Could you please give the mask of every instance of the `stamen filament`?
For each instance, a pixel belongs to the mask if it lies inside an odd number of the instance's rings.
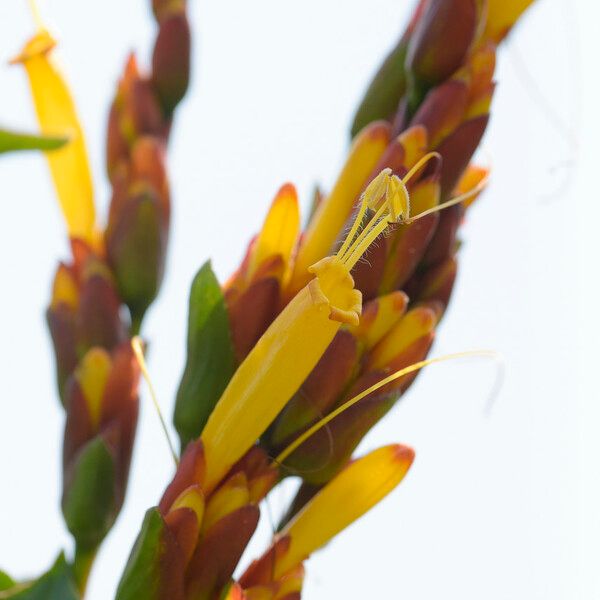
[[[426,366],[451,360],[469,357],[485,357],[498,358],[497,352],[489,350],[476,350],[450,354],[417,362],[397,371],[381,380],[342,404],[311,427],[285,448],[273,461],[274,465],[279,465],[309,438],[321,429],[339,415],[347,410],[370,394],[380,389],[386,385],[400,378],[413,372],[417,371]]]
[[[387,205],[383,204],[377,211],[369,221],[367,225],[363,227],[363,228],[356,238],[352,241],[343,255],[342,256],[339,252],[337,257],[345,263],[354,253],[356,248],[363,245],[361,244],[370,231],[381,218],[387,210]],[[358,222],[358,215],[355,221],[355,223]]]
[[[346,253],[349,248],[351,243],[353,239],[357,233],[359,227],[366,213],[367,207],[367,203],[364,195],[361,201],[359,210],[356,216],[352,226],[337,254],[339,259],[343,260]]]
[[[463,202],[467,200],[482,191],[488,183],[489,177],[487,174],[479,183],[470,190],[451,199],[443,203],[433,207],[403,221],[404,224],[409,224],[428,215]]]
[[[365,229],[363,233],[368,233],[361,240],[354,245],[350,256],[343,261],[348,270],[352,269],[371,244],[375,241],[380,234],[383,233],[390,223],[386,217],[373,225],[372,224],[375,220],[374,218]]]
[[[157,413],[172,456],[176,466],[179,466],[179,460],[167,428],[165,420],[158,402],[157,395],[150,376],[144,356],[142,344],[142,341],[139,336],[134,336],[131,341],[131,346],[143,376],[147,384],[154,407]]]
[[[28,0],[29,5],[31,13],[32,13],[33,19],[39,31],[45,30],[45,25],[42,19],[36,0]]]
[[[414,165],[402,179],[403,183],[407,184],[412,178],[427,162],[433,158],[441,159],[441,155],[437,152],[433,151],[426,154]]]

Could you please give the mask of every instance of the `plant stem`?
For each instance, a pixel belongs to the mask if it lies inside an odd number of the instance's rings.
[[[96,548],[88,549],[89,548],[83,549],[79,546],[76,546],[73,564],[73,573],[76,585],[82,599],[84,597],[89,575],[96,555],[97,550]]]

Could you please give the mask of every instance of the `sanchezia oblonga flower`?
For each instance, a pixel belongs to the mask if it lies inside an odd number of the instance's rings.
[[[238,366],[210,414],[199,438],[188,443],[174,478],[158,506],[148,512],[118,589],[117,598],[123,600],[136,598],[207,599],[220,597],[228,585],[234,570],[259,520],[258,504],[277,482],[279,467],[256,443],[316,365],[342,327],[359,325],[363,297],[355,287],[351,271],[371,245],[390,225],[407,216],[406,189],[400,179],[384,171],[364,192],[361,209],[346,240],[334,254],[325,256],[309,267],[310,279],[285,306]],[[392,446],[377,452],[351,466],[332,481],[284,534],[289,553],[276,570],[272,581],[248,578],[248,586],[273,589],[272,598],[297,598],[301,584],[301,564],[305,557],[370,508],[400,482],[413,460],[412,450]],[[335,508],[340,497],[356,489],[356,501],[344,511]],[[328,530],[318,526],[319,519],[333,512]],[[286,235],[270,242],[289,244]],[[272,246],[259,238],[255,247]]]
[[[63,453],[63,484],[62,507],[67,527],[75,539],[74,574],[79,589],[83,591],[96,551],[120,512],[126,490],[138,413],[139,366],[129,341],[139,330],[143,314],[156,295],[162,275],[168,236],[170,202],[165,163],[165,152],[174,109],[186,91],[189,77],[190,38],[185,2],[154,1],[153,10],[159,25],[150,74],[140,74],[132,56],[129,61],[109,118],[107,159],[109,175],[114,189],[106,231],[98,225],[94,202],[93,185],[84,137],[70,90],[52,55],[56,42],[40,21],[38,31],[13,62],[22,64],[27,72],[41,132],[51,135],[68,135],[69,142],[64,147],[46,155],[68,232],[73,257],[57,267],[47,319],[55,351],[58,388],[66,413]]]

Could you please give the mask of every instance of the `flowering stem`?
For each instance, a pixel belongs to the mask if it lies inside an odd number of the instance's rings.
[[[131,330],[131,335],[135,337],[139,335],[141,331],[141,327],[143,318],[143,315],[132,315]]]
[[[85,592],[90,572],[97,552],[97,548],[87,549],[89,548],[83,549],[80,545],[76,545],[73,563],[73,575],[80,595],[83,599]]]

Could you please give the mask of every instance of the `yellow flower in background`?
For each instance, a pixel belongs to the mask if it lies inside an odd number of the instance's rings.
[[[524,11],[533,3],[533,0],[489,0],[487,8],[488,13],[484,35],[496,42],[500,41],[505,37]]]
[[[70,89],[53,56],[56,41],[46,29],[41,29],[27,42],[21,52],[12,62],[22,64],[28,76],[33,100],[41,132],[47,135],[68,136],[69,141],[63,148],[45,153],[61,208],[67,224],[69,236],[93,244],[95,239],[95,212],[93,184],[84,135]]]

